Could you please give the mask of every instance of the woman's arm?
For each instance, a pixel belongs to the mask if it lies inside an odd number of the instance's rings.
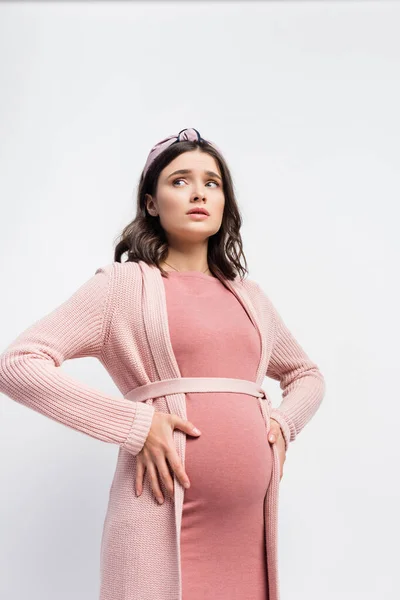
[[[279,407],[272,409],[271,417],[279,423],[285,440],[285,446],[287,451],[290,442],[294,441],[296,437],[306,424],[315,414],[321,403],[325,393],[325,380],[317,365],[310,359],[302,347],[289,330],[276,309],[269,300],[273,312],[274,326],[274,338],[272,351],[266,375],[280,382],[280,386],[283,391],[282,395],[283,399]]]
[[[16,401],[60,423],[105,442],[119,444],[135,455],[142,449],[150,428],[155,407],[142,402],[133,402],[123,398],[110,396],[72,378],[60,368],[64,360],[88,356],[98,357],[101,352],[110,316],[110,283],[114,274],[114,265],[110,264],[100,268],[67,300],[20,334],[0,355],[0,391]]]

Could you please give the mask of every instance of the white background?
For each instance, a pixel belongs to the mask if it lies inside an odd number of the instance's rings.
[[[318,412],[288,450],[280,492],[279,562],[282,600],[390,600],[398,598],[399,472],[398,419],[399,415],[398,342],[400,67],[399,2],[311,2],[43,3],[1,3],[0,8],[0,149],[1,249],[0,342],[3,350],[20,332],[70,296],[100,266],[113,262],[114,240],[134,215],[136,186],[150,148],[161,139],[190,126],[221,147],[231,169],[244,221],[242,232],[250,273],[270,296],[289,327],[325,376],[328,391]],[[98,600],[100,538],[118,448],[72,430],[1,396],[1,515],[0,596],[6,600]],[[67,372],[109,393],[119,393],[108,374],[94,358],[65,362]],[[275,406],[281,401],[278,383],[266,378]]]

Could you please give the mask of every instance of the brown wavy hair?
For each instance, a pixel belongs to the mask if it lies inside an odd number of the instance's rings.
[[[232,280],[237,276],[244,278],[248,272],[246,259],[243,252],[240,230],[242,223],[242,219],[235,196],[233,180],[228,167],[223,157],[216,148],[203,139],[194,141],[188,140],[179,141],[171,145],[155,158],[144,177],[143,170],[140,177],[137,194],[137,210],[135,219],[123,228],[122,232],[115,242],[114,261],[121,262],[121,256],[127,252],[127,258],[125,262],[137,262],[141,260],[148,264],[157,266],[163,275],[167,276],[167,272],[160,267],[160,263],[168,257],[168,243],[165,233],[158,216],[154,217],[148,213],[145,198],[146,194],[155,195],[158,179],[161,172],[169,163],[182,153],[198,149],[213,156],[221,171],[225,201],[222,221],[219,231],[208,238],[208,263],[211,273],[220,279],[224,278]]]

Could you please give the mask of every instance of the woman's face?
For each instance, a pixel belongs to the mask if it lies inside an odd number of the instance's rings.
[[[225,200],[223,188],[222,176],[217,163],[212,156],[199,150],[194,150],[180,155],[167,165],[160,174],[156,190],[156,196],[146,195],[146,204],[148,212],[152,215],[159,215],[160,222],[170,242],[172,238],[196,242],[202,241],[219,231],[222,221]],[[209,212],[208,216],[192,215],[187,213],[194,208],[202,208]],[[187,172],[175,172],[183,170]]]

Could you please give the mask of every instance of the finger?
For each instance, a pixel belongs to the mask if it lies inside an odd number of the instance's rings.
[[[161,504],[164,502],[164,498],[160,488],[157,472],[154,463],[150,461],[147,464],[147,470],[153,492],[158,502]]]
[[[268,436],[270,442],[275,442],[278,438],[280,434],[281,430],[279,423],[278,423],[271,418],[270,423],[270,430]]]
[[[143,490],[143,482],[145,470],[146,468],[141,459],[137,458],[137,465],[135,483],[136,495],[139,497]]]
[[[156,464],[158,471],[158,473],[162,480],[167,490],[172,498],[174,494],[174,486],[172,477],[166,461],[165,456],[161,456],[156,458]]]
[[[171,417],[170,422],[172,429],[178,428],[179,429],[190,435],[200,435],[201,431],[197,428],[195,426],[191,421],[187,420],[181,418],[176,415],[170,415]]]
[[[165,455],[173,471],[183,486],[188,489],[190,486],[190,481],[187,475],[180,459],[176,451],[175,446],[166,451]]]

